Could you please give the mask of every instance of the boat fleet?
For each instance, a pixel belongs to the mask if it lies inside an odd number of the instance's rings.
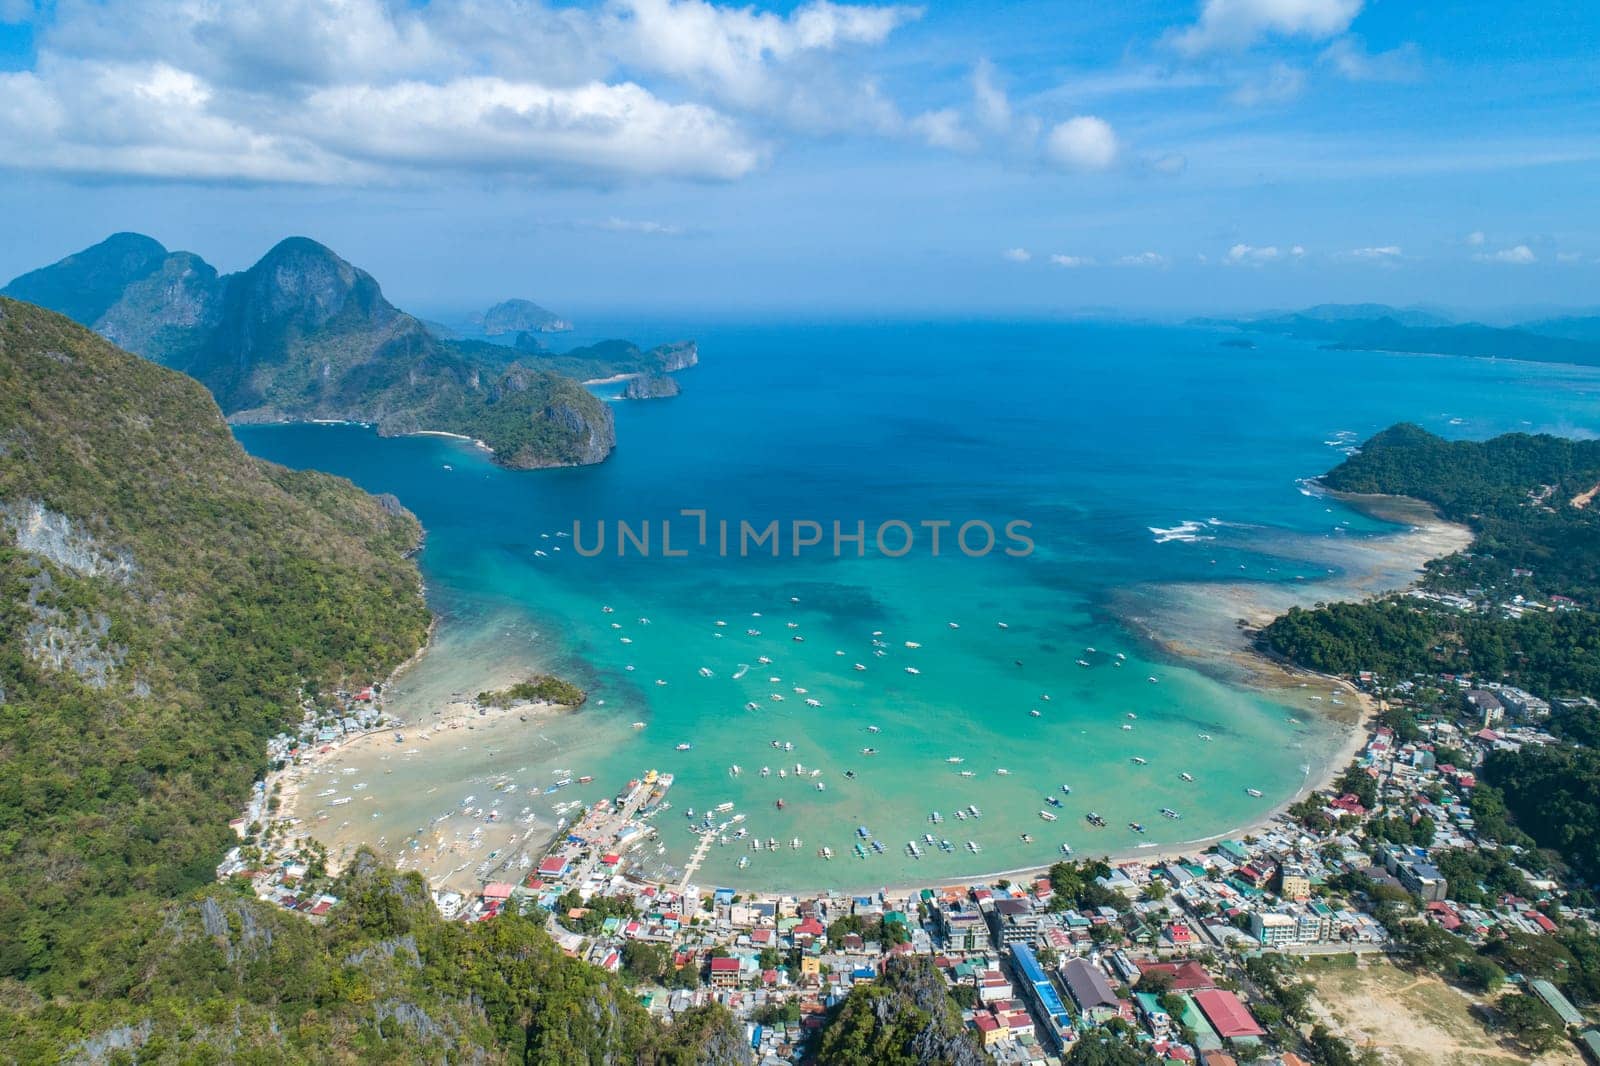
[[[906,840],[902,851],[916,861],[935,850],[948,854],[958,850],[957,843],[925,832],[920,839]],[[721,833],[735,820],[743,820],[741,814],[717,827],[713,816],[730,814],[734,804],[725,801],[690,828],[697,833],[716,832],[722,844],[730,839]],[[886,853],[885,845],[863,825],[857,828],[852,850],[859,860]],[[761,766],[760,778],[820,778],[824,771],[797,763],[792,768]],[[1049,794],[1044,796],[1045,807],[1035,813],[1045,824],[1059,821],[1064,805],[1062,797]],[[975,779],[978,771],[965,767],[966,757],[958,754],[945,757],[945,762],[960,778]],[[884,658],[894,649],[881,631],[872,633],[872,657]],[[749,849],[754,852],[782,850],[778,838],[749,837]],[[790,686],[794,695],[801,696],[806,708],[823,709],[824,699],[811,695],[804,686]],[[952,812],[958,821],[973,821],[983,817],[977,805],[967,805]],[[1092,810],[1083,816],[1088,825],[1099,830],[1108,827],[1107,819]],[[1100,654],[1090,646],[1076,662],[1080,667],[1093,668],[1091,658]],[[1132,733],[1139,715],[1129,710],[1119,730]],[[1182,812],[1165,805],[1158,810],[1166,820],[1181,820]],[[1119,668],[1126,662],[1126,655],[1117,652],[1113,658],[1100,657],[1099,661]],[[796,748],[792,741],[774,739],[770,741],[772,747],[789,753]],[[980,854],[983,846],[976,840],[965,840],[961,846],[970,854]],[[880,748],[870,745],[856,749],[860,757],[870,758],[879,754]],[[815,853],[824,860],[834,859],[834,848],[822,844]],[[701,678],[710,679],[718,676],[711,666],[700,666],[696,671]],[[740,662],[731,679],[743,679],[752,667]],[[935,809],[927,818],[934,827],[944,823],[944,815]],[[1136,834],[1145,834],[1146,828],[1142,822],[1129,821],[1126,826]],[[694,741],[681,741],[674,750],[686,754],[694,749]],[[1149,766],[1148,758],[1132,754],[1128,760],[1137,767]],[[723,637],[729,623],[719,619],[714,624],[716,637]],[[768,696],[769,703],[784,703],[785,693],[773,690]],[[1185,769],[1176,775],[1183,783],[1195,783],[1195,776]],[[1014,772],[1004,766],[991,770],[996,777],[1012,777]],[[904,673],[916,677],[923,673],[917,665],[903,665]],[[905,640],[902,647],[914,652],[923,648],[919,641]],[[744,703],[746,711],[759,711],[763,705],[755,699]],[[755,663],[769,667],[775,662],[769,655],[759,655]],[[750,834],[741,825],[731,839],[744,841]],[[789,850],[798,852],[803,844],[798,836],[789,840]],[[864,662],[851,663],[852,671],[865,674],[869,668]],[[745,630],[748,637],[761,637],[761,629],[753,624]],[[778,811],[786,810],[785,798],[777,797],[771,806]],[[875,737],[883,733],[880,725],[867,725],[864,729]],[[819,794],[828,788],[823,780],[809,781]],[[1029,718],[1043,718],[1043,712],[1037,706],[1027,710]],[[744,772],[738,764],[730,766],[728,775],[737,778]],[[1263,793],[1253,786],[1244,790],[1251,798],[1262,798]],[[1071,844],[1063,842],[1058,845],[1063,856],[1073,854]],[[843,771],[844,780],[855,781],[858,774],[851,768]],[[781,676],[769,676],[766,681],[775,688],[783,683]],[[1062,796],[1072,796],[1072,787],[1064,783],[1059,786]],[[747,854],[736,863],[742,869],[749,867],[751,859]],[[1041,692],[1037,702],[1048,705],[1052,696]],[[799,622],[787,621],[784,626],[790,631],[799,629]],[[1209,733],[1199,733],[1200,742],[1211,742],[1214,738]],[[1021,842],[1033,843],[1032,834],[1020,833]],[[949,621],[948,630],[960,630],[959,622]],[[796,644],[805,639],[800,633],[790,634]],[[1000,631],[1009,629],[1007,622],[995,622]],[[1146,679],[1154,685],[1161,681],[1153,674]],[[333,804],[348,803],[349,798],[332,800]],[[643,729],[644,722],[634,722],[634,729]],[[761,612],[752,612],[752,619],[761,619]],[[835,656],[845,656],[845,650],[835,650]],[[650,624],[647,618],[639,618],[639,624]],[[658,678],[657,685],[665,685],[667,680]],[[613,609],[604,606],[603,611],[609,615]]]

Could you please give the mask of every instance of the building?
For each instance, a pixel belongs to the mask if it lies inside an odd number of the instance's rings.
[[[713,988],[728,989],[737,987],[740,975],[740,963],[738,959],[730,957],[718,957],[710,959],[710,978]]]
[[[1097,966],[1084,958],[1074,958],[1067,961],[1060,969],[1069,994],[1080,1012],[1098,1020],[1112,1016],[1119,1012],[1119,1001],[1105,976]]]
[[[1265,1035],[1265,1031],[1256,1021],[1246,1006],[1234,993],[1219,988],[1195,992],[1192,998],[1218,1035],[1228,1040],[1258,1038]]]
[[[1577,1028],[1586,1024],[1585,1019],[1565,995],[1560,992],[1550,981],[1537,979],[1530,982],[1530,990],[1548,1005],[1561,1019],[1564,1025]]]
[[[1409,891],[1421,897],[1425,903],[1430,902],[1442,901],[1447,898],[1448,890],[1447,881],[1436,867],[1431,864],[1422,862],[1404,862],[1398,864],[1395,872],[1402,885]]]
[[[1279,896],[1298,901],[1310,899],[1312,887],[1310,877],[1305,868],[1298,864],[1284,864],[1279,866],[1277,879]]]
[[[1250,914],[1251,934],[1258,942],[1267,947],[1278,947],[1300,942],[1300,928],[1299,923],[1294,916],[1285,913],[1266,911],[1257,911]]]
[[[1038,962],[1030,947],[1019,942],[1011,947],[1012,957],[1028,998],[1041,1016],[1046,1019],[1058,1044],[1065,1042],[1064,1037],[1071,1027],[1072,1020],[1053,983]]]
[[[1039,926],[1039,916],[1030,902],[1024,899],[1002,898],[993,903],[989,913],[990,922],[995,941],[1002,946],[1030,943],[1036,938]]]

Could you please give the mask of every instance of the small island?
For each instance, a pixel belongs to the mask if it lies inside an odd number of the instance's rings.
[[[544,674],[535,676],[504,689],[482,692],[477,695],[476,702],[482,707],[504,709],[520,702],[530,702],[547,703],[572,708],[580,707],[587,700],[587,694],[577,686],[553,675]]]
[[[663,374],[647,373],[633,377],[629,380],[622,394],[622,398],[629,400],[644,400],[676,397],[680,394],[681,388],[676,380]]]

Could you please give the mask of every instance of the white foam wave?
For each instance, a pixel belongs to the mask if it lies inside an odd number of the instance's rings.
[[[1168,528],[1148,527],[1157,544],[1172,542],[1190,543],[1214,540],[1214,536],[1204,533],[1209,527],[1209,523],[1187,520],[1176,526]]]

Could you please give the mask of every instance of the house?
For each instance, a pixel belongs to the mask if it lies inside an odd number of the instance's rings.
[[[1223,1039],[1258,1038],[1265,1035],[1265,1030],[1259,1025],[1243,1002],[1232,992],[1221,989],[1209,989],[1196,992],[1192,998],[1213,1028]]]
[[[1096,965],[1084,958],[1072,958],[1062,966],[1060,971],[1068,991],[1079,1011],[1097,1019],[1114,1016],[1119,1013],[1119,1001],[1103,972]]]
[[[1279,895],[1285,898],[1295,900],[1305,900],[1311,896],[1311,879],[1306,869],[1303,865],[1286,863],[1280,866],[1277,873]]]
[[[1148,974],[1166,974],[1172,978],[1171,987],[1174,992],[1188,992],[1215,987],[1212,977],[1200,963],[1192,960],[1185,960],[1181,962],[1153,963],[1142,963],[1139,967],[1142,976]]]
[[[712,987],[722,989],[729,989],[737,987],[739,981],[741,965],[738,959],[730,957],[718,957],[710,960],[710,976]]]

